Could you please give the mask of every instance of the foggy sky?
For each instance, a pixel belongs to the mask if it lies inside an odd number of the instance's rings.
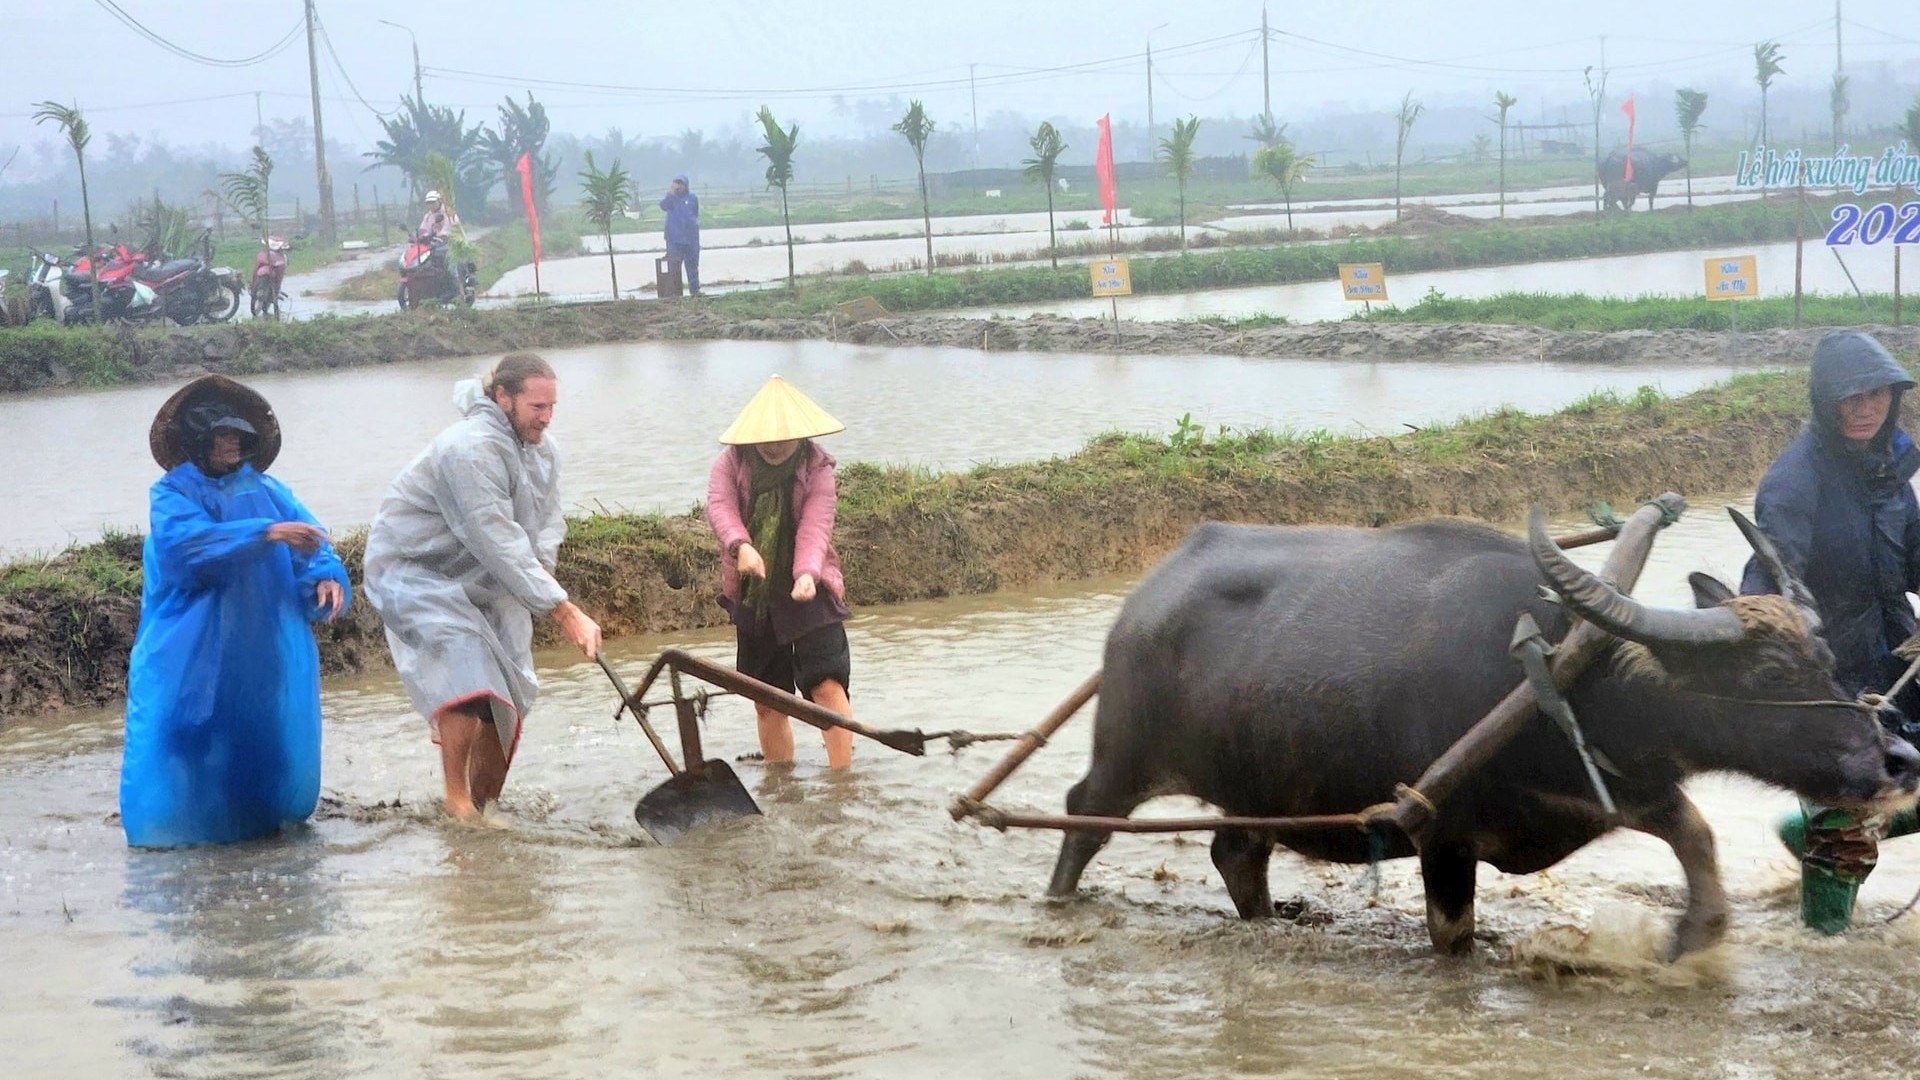
[[[1007,110],[1031,118],[1145,117],[1145,44],[1155,49],[1154,110],[1161,125],[1177,114],[1255,116],[1262,105],[1257,0],[1107,0],[1103,3],[991,0],[913,3],[896,0],[704,0],[687,3],[562,0],[510,5],[489,0],[319,0],[318,9],[353,88],[384,110],[413,86],[409,35],[378,20],[406,23],[418,37],[429,101],[467,106],[470,120],[489,119],[501,97],[531,91],[547,106],[556,131],[599,132],[613,125],[644,135],[737,130],[761,103],[821,134],[855,134],[859,98],[918,97],[951,129]],[[1273,108],[1281,121],[1328,109],[1389,112],[1408,89],[1432,104],[1512,93],[1523,99],[1516,118],[1540,120],[1550,105],[1582,100],[1581,70],[1601,61],[1601,35],[1614,99],[1641,85],[1751,86],[1753,41],[1779,39],[1787,62],[1777,88],[1824,91],[1834,71],[1834,8],[1820,0],[1620,0],[1602,5],[1516,0],[1348,2],[1270,5]],[[95,0],[52,5],[5,0],[0,5],[0,159],[54,133],[30,121],[31,103],[48,98],[81,104],[96,131],[153,134],[173,144],[246,146],[255,120],[255,91],[266,119],[309,114],[305,36],[274,59],[246,68],[211,67],[175,57],[119,23]],[[124,10],[176,44],[219,59],[247,56],[269,47],[300,20],[299,0],[252,3],[118,0]],[[1915,0],[1844,0],[1846,66],[1858,76],[1882,64],[1920,73],[1920,29],[1911,20]],[[328,138],[368,147],[381,130],[321,46],[322,94]],[[522,83],[525,78],[669,89],[606,91]],[[1063,65],[1089,65],[1073,73],[1035,73]],[[975,64],[977,102],[969,95],[968,64]],[[223,100],[156,105],[219,95]]]

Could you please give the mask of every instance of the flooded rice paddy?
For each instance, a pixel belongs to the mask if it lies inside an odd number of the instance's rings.
[[[914,760],[862,743],[851,774],[827,775],[819,742],[802,730],[799,767],[789,776],[738,766],[766,813],[660,849],[639,841],[628,818],[633,799],[665,777],[632,725],[611,722],[613,697],[596,669],[557,652],[542,657],[543,691],[495,829],[455,828],[435,814],[437,756],[390,673],[327,684],[326,805],[312,825],[269,841],[178,853],[128,852],[113,815],[121,718],[113,709],[37,717],[0,731],[0,1035],[13,1076],[936,1077],[1671,1077],[1904,1076],[1920,1066],[1911,1020],[1920,1006],[1920,915],[1880,926],[1920,885],[1920,846],[1892,843],[1864,892],[1858,928],[1831,941],[1797,929],[1790,862],[1770,831],[1791,800],[1740,780],[1706,777],[1691,788],[1717,830],[1736,921],[1727,945],[1673,969],[1652,960],[1680,895],[1678,867],[1662,845],[1633,833],[1611,836],[1543,875],[1480,874],[1480,954],[1462,963],[1430,957],[1412,862],[1384,865],[1376,897],[1364,871],[1275,855],[1272,886],[1294,918],[1241,924],[1207,862],[1205,838],[1118,837],[1090,868],[1081,900],[1049,905],[1041,897],[1057,838],[952,823],[943,807],[999,757],[1004,743]],[[858,715],[880,726],[1023,730],[1097,665],[1101,638],[1129,583],[1114,581],[1040,595],[975,597],[861,613],[851,625]],[[1641,595],[1681,603],[1686,570],[1737,571],[1742,543],[1712,498],[1697,498],[1689,516],[1659,540]],[[1090,722],[1072,723],[995,797],[1002,806],[1053,809],[1085,766]],[[721,699],[706,725],[709,751],[728,758],[754,748],[747,708]],[[616,651],[630,676],[665,640],[628,639]],[[708,634],[679,642],[725,660],[728,643]],[[1147,812],[1191,813],[1186,800],[1165,800]]]
[[[1725,378],[1734,369],[1677,358],[1669,365],[1552,364],[1535,362],[1370,362],[1229,357],[994,353],[950,348],[884,348],[801,341],[633,343],[546,351],[561,377],[562,395],[553,432],[564,453],[563,488],[571,507],[682,511],[702,499],[719,432],[770,374],[781,374],[817,399],[849,428],[824,442],[839,458],[960,471],[986,461],[1012,462],[1073,453],[1095,434],[1116,429],[1166,436],[1185,414],[1207,429],[1263,427],[1342,434],[1394,432],[1508,405],[1549,412],[1598,389],[1630,393],[1645,384],[1676,394]],[[31,394],[0,399],[0,427],[13,436],[0,446],[0,470],[9,477],[17,511],[0,518],[0,558],[96,538],[103,526],[145,528],[147,488],[159,474],[148,452],[147,427],[174,385],[134,384],[110,389]],[[247,380],[272,402],[285,432],[284,450],[272,469],[332,528],[342,529],[370,521],[391,478],[454,416],[450,402],[453,381],[482,371],[491,357],[257,376]],[[71,468],[77,437],[86,444],[87,468]]]

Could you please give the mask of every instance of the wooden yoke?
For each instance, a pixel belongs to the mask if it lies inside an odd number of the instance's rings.
[[[1538,703],[1533,689],[1524,680],[1425,771],[1414,785],[1397,787],[1397,801],[1371,810],[1363,815],[1370,824],[1390,824],[1402,830],[1420,849],[1440,807],[1466,777],[1482,767],[1535,717]],[[1684,512],[1685,500],[1671,491],[1641,506],[1621,528],[1599,577],[1629,594],[1638,580],[1657,532]],[[1556,649],[1551,669],[1555,686],[1564,692],[1611,640],[1608,634],[1583,620],[1578,620]]]

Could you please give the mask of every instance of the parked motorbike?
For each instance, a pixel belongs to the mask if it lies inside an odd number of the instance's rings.
[[[201,321],[224,322],[238,312],[242,291],[237,272],[231,268],[210,266],[203,258],[187,257],[152,263],[135,270],[134,285],[146,285],[158,295],[159,313],[183,326]],[[103,311],[112,312],[103,298]]]
[[[285,299],[283,286],[288,260],[289,242],[277,235],[270,235],[262,241],[262,250],[256,254],[249,286],[250,314],[254,317],[269,317],[278,321],[281,313],[280,303]]]
[[[413,237],[401,257],[401,279],[397,292],[397,302],[402,309],[410,309],[425,301],[457,302],[472,307],[477,294],[476,264],[471,261],[453,262],[446,238],[422,231]]]
[[[67,271],[58,255],[30,247],[31,259],[26,279],[27,291],[26,317],[28,321],[44,316],[62,323],[79,321],[69,315],[74,305],[66,280]]]

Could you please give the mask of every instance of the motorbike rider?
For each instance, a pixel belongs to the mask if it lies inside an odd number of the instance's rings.
[[[452,227],[455,223],[453,216],[442,209],[442,199],[438,190],[428,190],[424,198],[426,212],[416,233],[443,242],[449,239]]]

